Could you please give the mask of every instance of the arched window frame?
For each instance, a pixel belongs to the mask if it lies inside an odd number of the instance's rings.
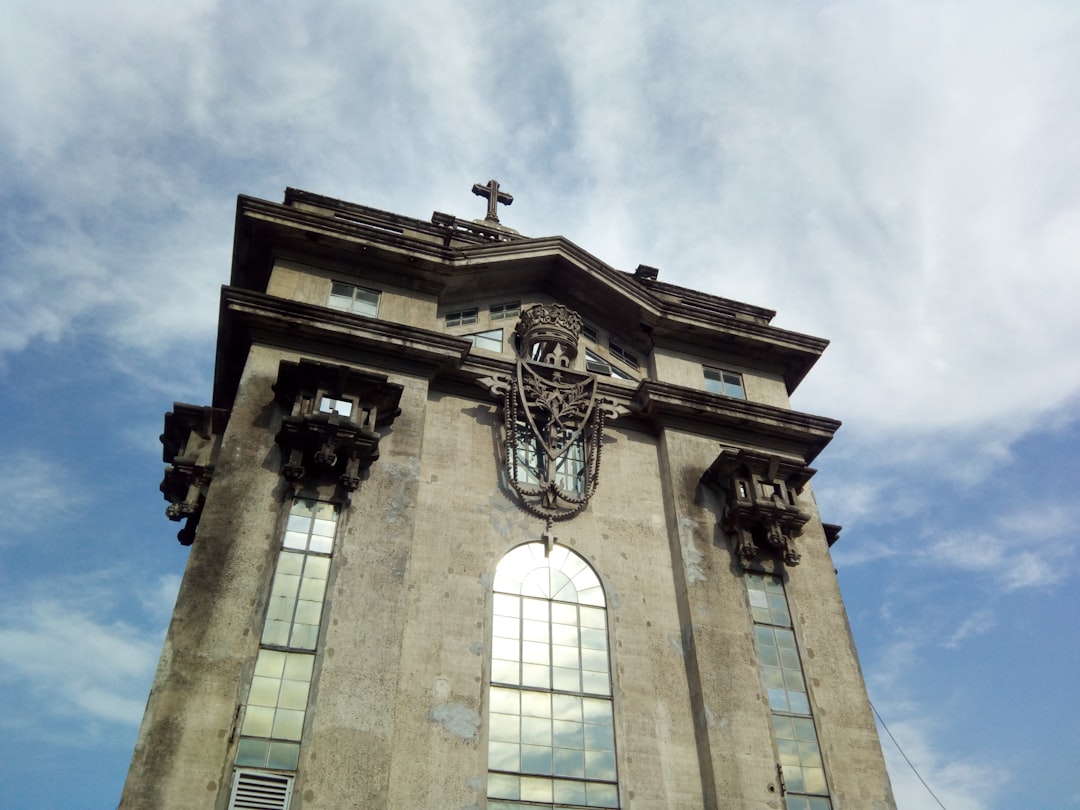
[[[564,546],[555,545],[549,552],[543,543],[527,543],[510,550],[498,563],[493,581],[490,668],[487,723],[489,810],[510,810],[522,807],[619,808],[609,629],[604,591],[597,574],[584,558]]]

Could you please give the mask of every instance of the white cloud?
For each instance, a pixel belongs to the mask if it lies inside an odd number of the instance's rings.
[[[6,605],[0,613],[0,678],[8,695],[29,694],[33,704],[11,702],[10,713],[14,721],[24,723],[35,716],[44,728],[56,717],[64,717],[74,731],[102,722],[128,726],[139,723],[145,703],[144,696],[160,650],[160,641],[156,633],[148,633],[126,622],[110,620],[86,610],[82,604],[40,597],[22,605]],[[79,733],[71,733],[70,740],[78,740]]]
[[[967,638],[984,634],[993,629],[996,623],[995,613],[989,609],[979,609],[967,617],[956,629],[949,638],[944,641],[941,645],[949,649],[955,649]]]
[[[886,762],[898,807],[902,810],[940,810],[942,805],[952,810],[985,810],[993,806],[995,798],[1010,779],[1009,772],[995,764],[979,762],[970,758],[954,756],[936,743],[935,722],[925,718],[908,716],[898,720],[887,720],[889,730],[903,750],[902,755],[888,733],[879,728]]]
[[[62,464],[26,450],[11,450],[7,462],[16,474],[10,475],[6,485],[5,506],[0,512],[0,547],[18,538],[36,535],[48,536],[50,530],[65,522],[86,499],[86,493],[78,482],[72,481],[70,471]]]

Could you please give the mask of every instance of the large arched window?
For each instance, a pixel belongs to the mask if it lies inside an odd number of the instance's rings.
[[[585,560],[565,547],[556,546],[547,554],[543,543],[530,543],[513,548],[498,565],[494,581],[488,740],[488,810],[515,810],[522,807],[619,808],[606,606],[603,591],[597,575]]]

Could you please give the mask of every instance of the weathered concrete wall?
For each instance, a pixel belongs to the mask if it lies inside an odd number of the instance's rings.
[[[694,354],[658,345],[653,352],[652,359],[654,371],[653,377],[658,380],[699,390],[705,390],[703,370],[705,366],[736,372],[742,375],[745,390],[749,401],[785,408],[791,407],[782,375],[778,372],[770,372],[746,365],[745,361],[716,354]]]
[[[136,809],[155,807],[183,809],[220,807],[231,778],[236,711],[251,678],[262,628],[263,610],[284,516],[274,435],[276,415],[270,386],[276,378],[281,354],[255,349],[250,353],[223,442],[214,480],[191,552],[135,751],[120,807]]]

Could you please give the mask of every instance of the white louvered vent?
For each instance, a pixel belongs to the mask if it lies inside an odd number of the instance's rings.
[[[287,810],[291,793],[293,777],[289,775],[249,770],[237,770],[234,774],[233,787],[229,810]]]

